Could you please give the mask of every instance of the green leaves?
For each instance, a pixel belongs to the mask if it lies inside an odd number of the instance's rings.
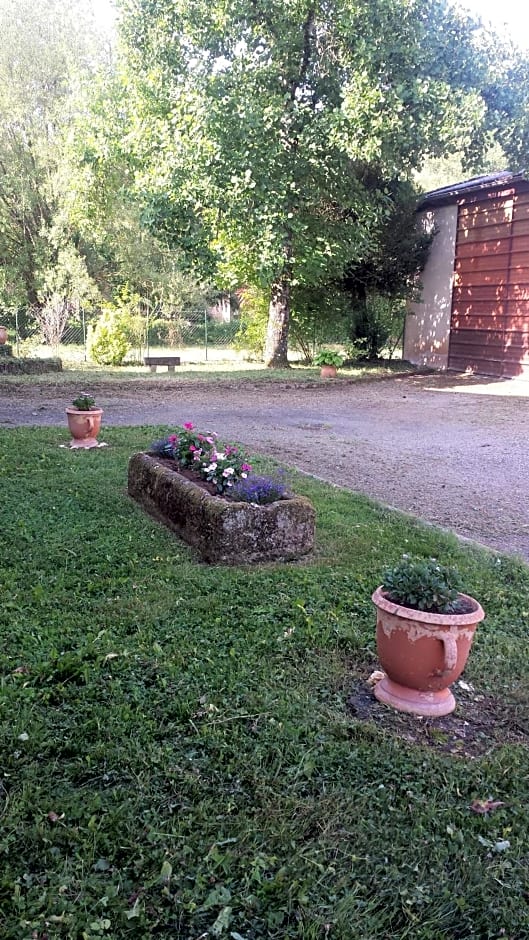
[[[151,230],[179,249],[201,274],[228,288],[247,284],[272,292],[282,286],[285,308],[279,317],[272,304],[267,347],[267,358],[284,362],[292,290],[332,289],[352,269],[363,285],[361,266],[392,263],[385,249],[385,227],[392,228],[392,206],[399,198],[387,195],[387,183],[409,179],[427,154],[453,149],[476,152],[489,117],[483,91],[494,54],[491,48],[476,50],[481,33],[471,20],[438,0],[384,0],[360,4],[352,0],[315,4],[306,0],[179,2],[177,11],[169,0],[130,0],[125,5],[124,32],[135,111],[131,138],[137,169],[136,183]],[[407,271],[418,269],[412,244]],[[413,225],[406,214],[406,244]],[[405,277],[395,278],[401,290]]]
[[[405,556],[396,566],[385,570],[383,578],[383,588],[389,600],[406,607],[419,610],[437,613],[455,613],[458,594],[462,588],[459,572],[453,567],[448,567],[439,563],[436,559],[415,559]]]

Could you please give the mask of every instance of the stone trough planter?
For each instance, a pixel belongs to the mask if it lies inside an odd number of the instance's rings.
[[[267,505],[258,505],[227,500],[210,493],[165,465],[155,456],[145,453],[137,453],[130,458],[128,473],[128,492],[145,510],[165,524],[186,542],[198,550],[204,561],[216,564],[232,565],[296,559],[312,550],[314,542],[315,510],[309,500],[298,496],[282,499]]]

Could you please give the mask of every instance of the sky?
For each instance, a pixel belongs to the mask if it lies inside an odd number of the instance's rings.
[[[471,14],[479,16],[486,23],[490,23],[496,31],[510,33],[520,47],[529,49],[529,6],[525,0],[454,0],[455,4],[468,10]]]
[[[92,0],[92,5],[97,21],[106,28],[112,28],[115,17],[113,5],[111,0]]]

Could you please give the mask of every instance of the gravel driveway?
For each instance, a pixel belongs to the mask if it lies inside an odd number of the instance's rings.
[[[155,381],[97,388],[98,403],[105,409],[105,425],[177,424],[190,419],[202,427],[217,430],[222,438],[237,438],[254,451],[264,452],[324,479],[358,491],[497,549],[520,554],[529,560],[528,453],[529,431],[529,382],[508,382],[443,375],[403,377],[350,384],[346,380],[312,385],[225,382],[213,385]],[[0,389],[0,426],[64,424],[64,410],[70,395],[64,388],[4,385]]]

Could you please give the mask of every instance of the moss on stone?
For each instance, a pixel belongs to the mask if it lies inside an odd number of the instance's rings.
[[[205,561],[218,564],[248,564],[268,561],[295,559],[311,551],[314,543],[315,510],[308,499],[296,496],[262,506],[240,502],[231,502],[213,495],[160,462],[156,457],[144,453],[134,454],[129,461],[128,492],[145,510],[168,526],[185,541],[197,549]]]

